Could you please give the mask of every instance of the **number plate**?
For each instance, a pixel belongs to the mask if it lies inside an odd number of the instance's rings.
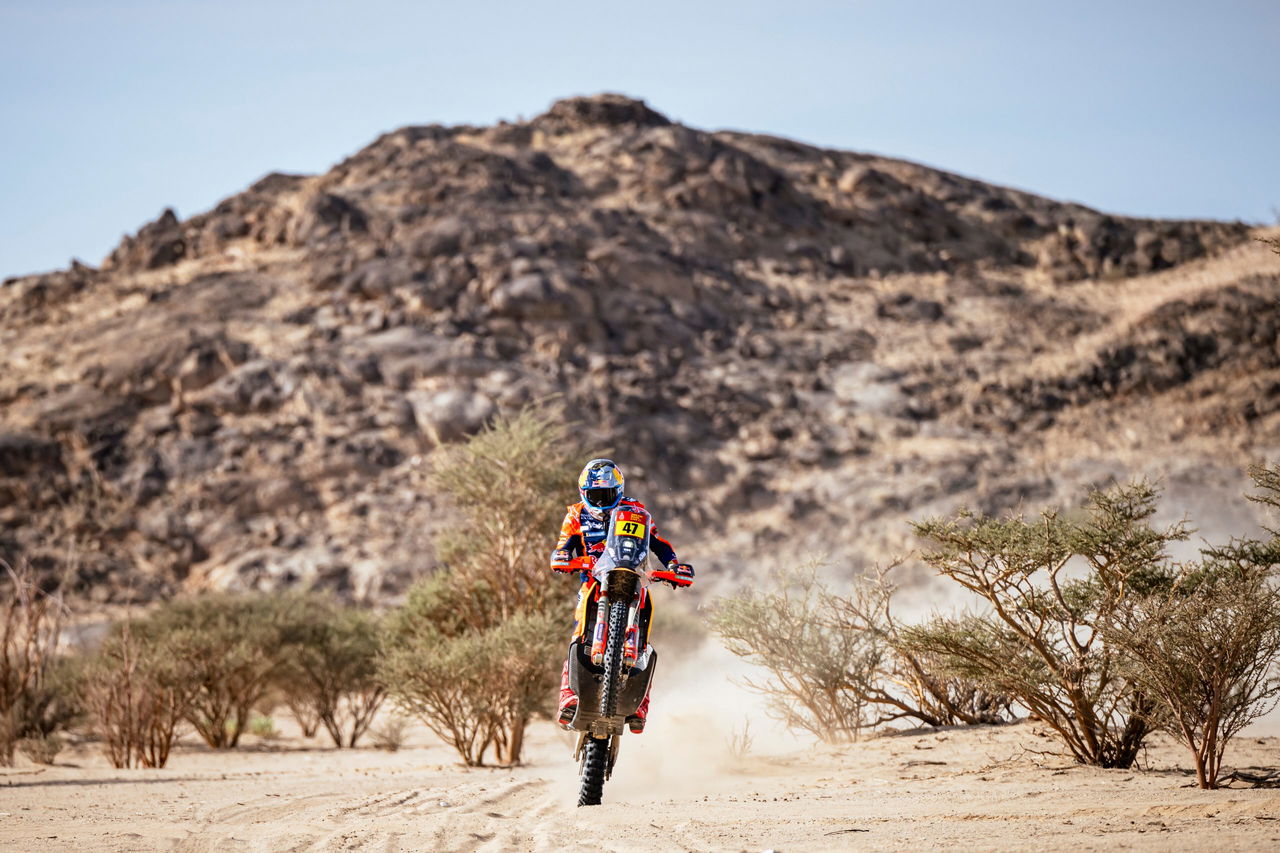
[[[615,520],[615,531],[616,535],[640,538],[644,538],[646,534],[646,526],[644,522],[644,515],[639,513],[623,512],[618,514]]]

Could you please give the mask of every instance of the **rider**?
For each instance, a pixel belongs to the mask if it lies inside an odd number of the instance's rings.
[[[588,462],[581,473],[579,480],[580,501],[568,507],[555,550],[551,556],[551,569],[560,572],[571,572],[579,568],[574,559],[582,556],[593,559],[602,553],[608,533],[608,521],[613,510],[619,507],[644,511],[644,504],[623,495],[623,475],[612,460],[598,457]],[[687,587],[693,583],[694,571],[690,565],[679,561],[672,545],[658,534],[655,524],[651,524],[648,547],[667,569],[653,573],[652,577],[678,587]],[[561,725],[567,727],[574,717],[578,699],[570,687],[567,659],[562,675],[558,718]],[[582,633],[585,611],[584,600],[591,577],[589,571],[582,571],[577,621],[574,637]],[[644,730],[650,698],[646,695],[635,714],[626,719],[631,731],[637,734]]]

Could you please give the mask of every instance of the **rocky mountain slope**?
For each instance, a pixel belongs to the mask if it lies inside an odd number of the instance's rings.
[[[271,174],[207,212],[182,221],[169,211],[125,239],[102,264],[4,281],[0,297],[0,554],[75,566],[79,584],[101,599],[144,598],[181,589],[321,584],[357,597],[384,598],[433,565],[431,534],[449,518],[425,485],[433,448],[467,435],[498,410],[559,394],[585,452],[608,446],[690,560],[723,577],[823,549],[853,569],[907,545],[905,519],[967,503],[992,511],[1078,497],[1086,487],[1141,472],[1164,475],[1175,491],[1215,512],[1244,485],[1239,467],[1280,447],[1280,263],[1243,224],[1117,217],[896,160],[734,132],[707,132],[672,123],[639,101],[609,95],[560,101],[532,121],[485,127],[410,126],[387,134],[321,176]]]

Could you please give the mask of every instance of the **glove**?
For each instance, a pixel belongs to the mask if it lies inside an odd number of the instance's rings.
[[[569,552],[567,549],[560,549],[553,552],[550,562],[550,566],[553,571],[567,573],[574,571],[573,561]]]
[[[670,584],[674,588],[678,588],[692,586],[694,579],[694,571],[691,565],[672,560],[665,569],[654,572],[652,576],[656,580]]]

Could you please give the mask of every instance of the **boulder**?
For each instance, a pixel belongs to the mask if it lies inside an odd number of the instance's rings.
[[[437,444],[452,442],[478,431],[496,411],[496,407],[487,395],[458,388],[435,392],[421,391],[410,391],[406,396],[413,409],[415,422],[422,433]]]
[[[297,390],[298,378],[285,364],[269,359],[256,359],[240,365],[209,386],[190,396],[191,402],[217,413],[228,414],[241,414],[266,411],[277,408]]]

